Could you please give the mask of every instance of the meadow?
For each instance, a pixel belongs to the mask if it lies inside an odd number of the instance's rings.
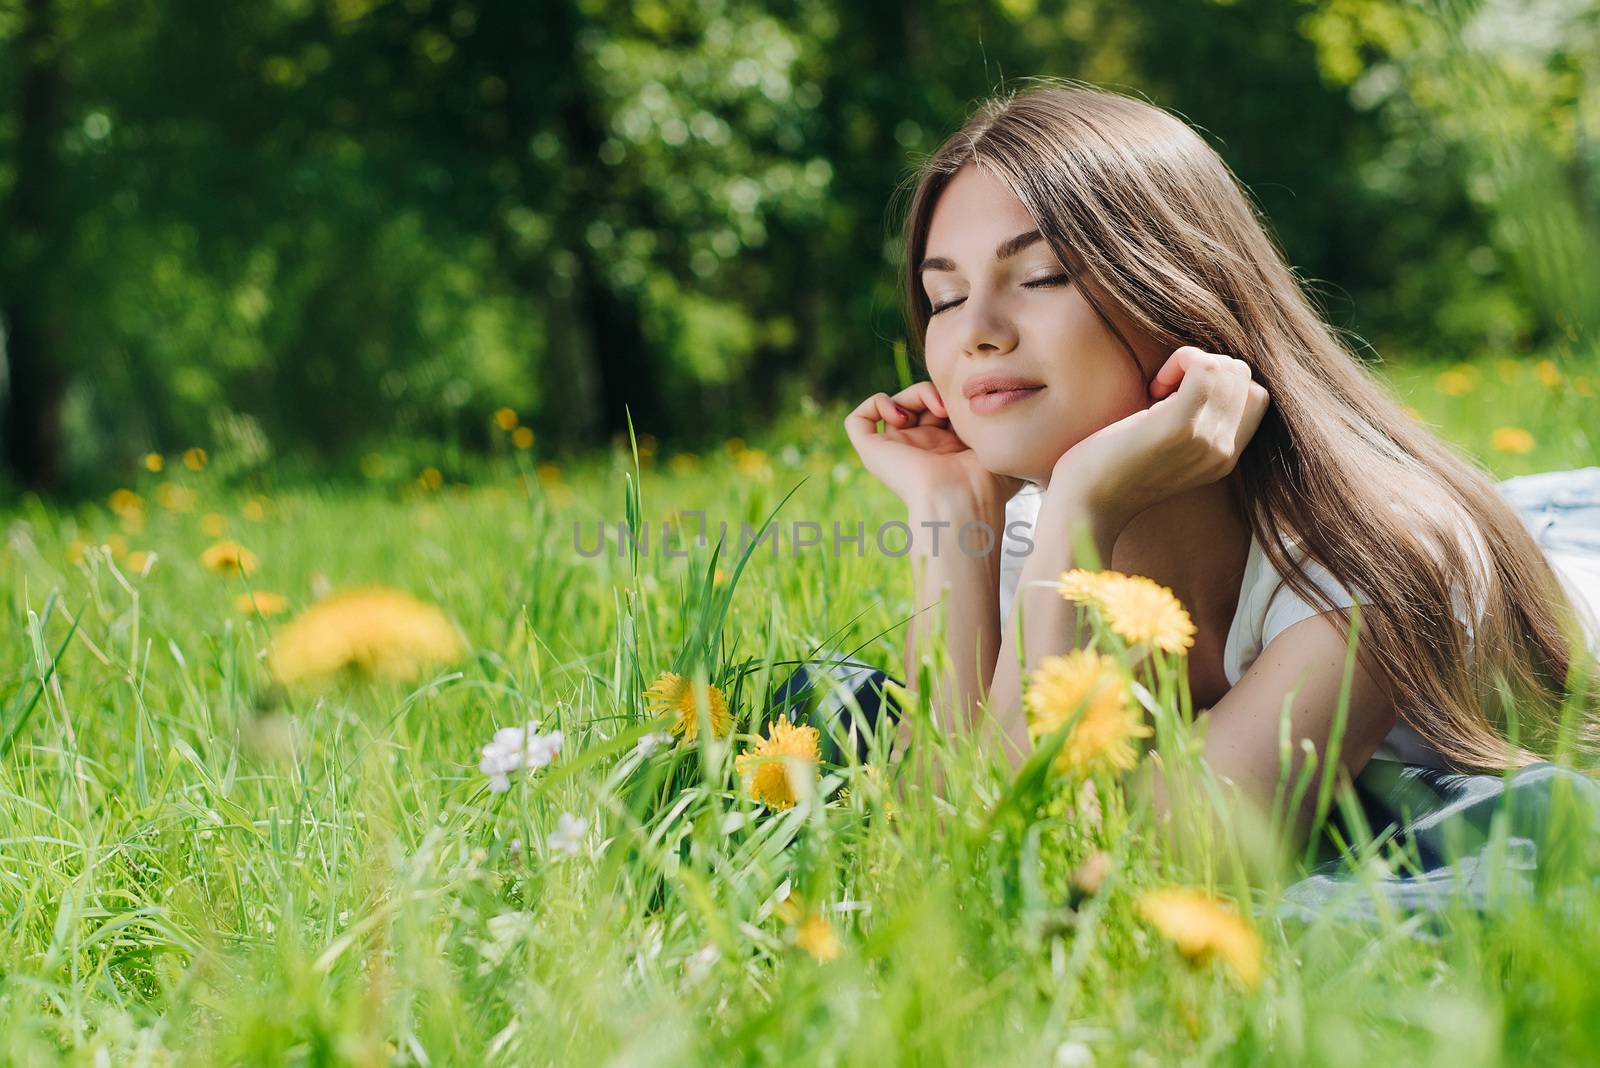
[[[833,648],[897,673],[911,590],[907,564],[874,548],[737,554],[737,525],[802,517],[852,528],[904,517],[849,451],[839,409],[802,404],[768,436],[705,455],[658,455],[653,440],[563,465],[541,459],[538,431],[501,412],[499,456],[455,464],[372,459],[364,483],[228,479],[225,456],[156,455],[114,495],[72,507],[25,500],[6,514],[0,574],[9,634],[0,659],[0,1062],[93,1064],[1130,1065],[1291,1063],[1295,1065],[1592,1063],[1600,1046],[1600,899],[1596,842],[1583,842],[1561,873],[1429,913],[1287,915],[1277,904],[1294,868],[1248,885],[1202,848],[1173,853],[1105,770],[1074,778],[1036,760],[1020,774],[936,729],[912,696],[921,738],[947,762],[945,801],[891,781],[881,762],[760,762],[768,693],[802,660]],[[1384,369],[1413,411],[1501,476],[1600,463],[1600,365],[1566,356]],[[717,732],[713,698],[690,710],[698,732],[679,740],[644,695],[661,673],[699,667],[726,700],[732,733]],[[683,539],[664,552],[659,523],[698,510],[734,529],[720,554]],[[649,550],[589,554],[596,523],[649,522]],[[378,585],[416,598],[302,617],[340,591]],[[1185,744],[1170,688],[1153,684],[1161,746]],[[1193,893],[1191,914],[1168,923],[1152,903],[1163,888]],[[1385,860],[1377,850],[1354,867],[1373,878]]]

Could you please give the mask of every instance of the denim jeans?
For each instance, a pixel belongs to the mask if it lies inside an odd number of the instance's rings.
[[[1567,588],[1596,655],[1600,657],[1600,466],[1519,476],[1502,481],[1498,488],[1522,519]]]
[[[1499,491],[1517,511],[1537,542],[1547,550],[1591,554],[1600,558],[1600,466],[1547,472],[1512,477],[1499,483]]]
[[[857,761],[866,762],[879,719],[886,713],[891,721],[898,719],[901,709],[893,695],[884,689],[885,680],[901,685],[899,680],[872,666],[837,655],[831,655],[816,662],[802,664],[777,691],[769,705],[773,712],[787,716],[792,722],[808,722],[820,731],[823,760],[837,764],[846,762],[844,754],[834,735],[842,735],[854,748]]]

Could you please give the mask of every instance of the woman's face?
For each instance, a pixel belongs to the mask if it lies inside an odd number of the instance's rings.
[[[1047,484],[1055,462],[1077,441],[1150,404],[1144,381],[1125,349],[1095,313],[1038,230],[1034,219],[1007,186],[984,168],[968,162],[950,179],[934,208],[920,279],[933,310],[924,343],[930,377],[946,403],[954,430],[988,470]],[[1128,325],[1118,321],[1149,375],[1159,368],[1160,360]]]

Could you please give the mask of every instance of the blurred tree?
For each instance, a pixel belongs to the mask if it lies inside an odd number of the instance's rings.
[[[1435,164],[1445,157],[1461,179],[1452,186],[1484,222],[1472,228],[1457,226],[1438,236],[1446,242],[1466,232],[1482,233],[1484,243],[1458,259],[1481,278],[1507,279],[1515,286],[1510,299],[1460,281],[1454,299],[1476,303],[1479,314],[1467,313],[1474,325],[1490,325],[1490,337],[1500,346],[1522,339],[1538,346],[1581,338],[1590,345],[1600,336],[1600,305],[1593,296],[1600,279],[1600,150],[1593,117],[1600,100],[1600,10],[1587,0],[1548,0],[1532,5],[1516,0],[1340,0],[1307,14],[1303,24],[1329,82],[1349,87],[1351,97],[1382,118],[1390,159],[1410,148],[1412,173],[1406,185],[1421,199],[1439,186]],[[1436,226],[1437,211],[1423,210],[1413,224]],[[1440,256],[1434,273],[1447,277],[1448,261]],[[1502,321],[1491,325],[1477,323],[1483,312]]]
[[[891,349],[900,339],[895,233],[911,167],[992,91],[1023,87],[1020,75],[1067,75],[1144,93],[1200,125],[1262,202],[1295,265],[1329,300],[1335,319],[1391,351],[1452,351],[1526,343],[1550,328],[1505,237],[1516,218],[1474,192],[1486,172],[1484,123],[1456,123],[1437,86],[1394,57],[1434,53],[1411,43],[1415,16],[1398,0],[1287,4],[1277,0],[935,0],[854,6],[837,0],[269,0],[241,7],[200,0],[0,0],[0,324],[6,340],[4,463],[18,481],[50,487],[63,472],[85,486],[123,476],[141,451],[220,442],[219,463],[239,470],[290,454],[337,465],[377,451],[440,459],[493,443],[492,410],[512,406],[546,449],[600,443],[624,426],[624,411],[671,448],[754,430],[796,394],[853,397],[896,381]],[[1561,68],[1516,102],[1525,118],[1566,122]]]

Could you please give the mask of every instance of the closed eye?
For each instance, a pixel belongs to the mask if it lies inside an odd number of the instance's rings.
[[[1063,273],[1022,283],[1023,287],[1036,288],[1042,288],[1053,287],[1068,284],[1071,280],[1069,275]],[[931,308],[930,315],[935,315],[945,310],[956,306],[963,302],[965,298],[959,298]]]

